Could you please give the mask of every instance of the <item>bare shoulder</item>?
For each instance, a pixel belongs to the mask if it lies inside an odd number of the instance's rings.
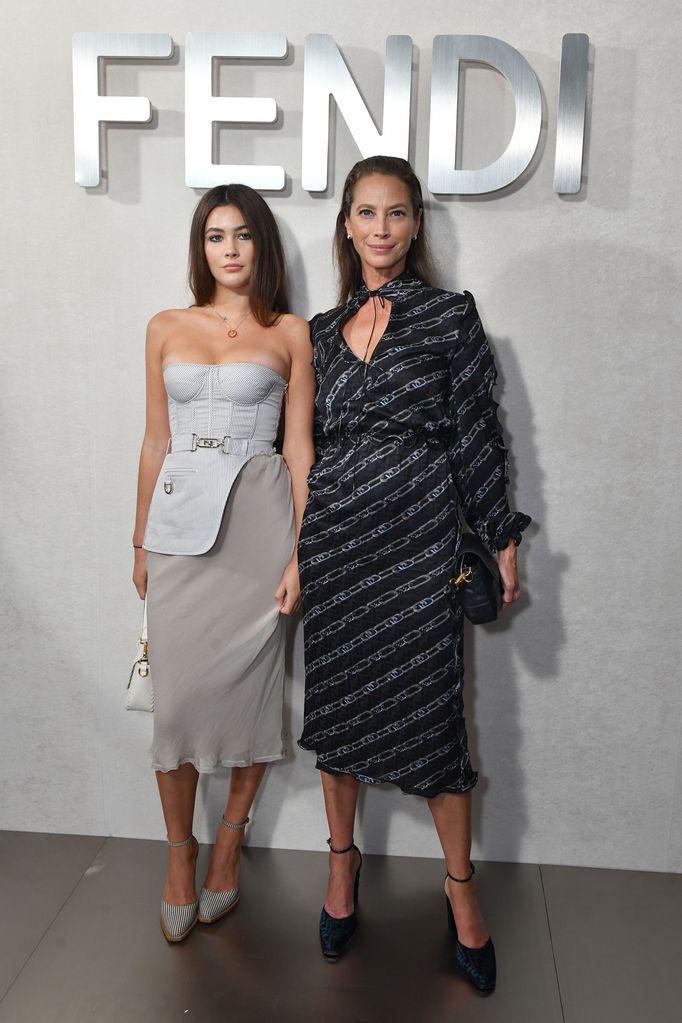
[[[148,332],[155,334],[159,334],[172,330],[196,317],[198,311],[196,307],[169,309],[160,311],[151,318],[148,324]]]
[[[183,330],[189,322],[196,318],[198,311],[196,307],[183,308],[162,310],[153,316],[147,324],[147,343],[153,349],[161,349],[168,339],[176,333]]]
[[[292,356],[310,351],[310,338],[308,322],[303,318],[296,315],[287,313],[282,315],[277,324],[277,329],[282,333],[291,352]]]

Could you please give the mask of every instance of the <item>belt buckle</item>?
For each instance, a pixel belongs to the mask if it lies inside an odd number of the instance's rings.
[[[223,442],[217,438],[206,438],[198,437],[196,440],[196,444],[197,448],[216,448],[221,447]]]
[[[249,452],[249,446],[250,442],[249,438],[244,438],[232,437],[226,434],[221,443],[222,449],[225,454],[234,455],[247,456]]]

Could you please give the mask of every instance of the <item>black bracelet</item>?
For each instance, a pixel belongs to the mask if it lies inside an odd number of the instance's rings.
[[[141,545],[136,545],[133,543],[132,545],[134,549],[143,549],[143,546]]]

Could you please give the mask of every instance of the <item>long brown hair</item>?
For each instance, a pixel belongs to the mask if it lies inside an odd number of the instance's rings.
[[[227,184],[213,187],[201,198],[194,212],[191,225],[189,247],[189,284],[197,306],[207,305],[213,302],[216,283],[206,260],[204,235],[207,220],[212,211],[219,206],[232,205],[238,208],[253,239],[255,254],[255,261],[249,287],[249,300],[251,312],[259,324],[266,327],[274,324],[280,314],[288,312],[290,307],[283,248],[277,224],[269,207],[260,194],[248,186],[240,184]]]
[[[351,241],[347,239],[345,220],[350,215],[356,183],[362,178],[374,174],[380,174],[396,178],[407,186],[414,216],[421,214],[421,223],[417,238],[412,243],[406,256],[406,269],[411,270],[425,285],[433,285],[433,263],[427,239],[422,192],[420,183],[408,161],[398,157],[378,155],[357,162],[348,174],[343,188],[341,208],[337,217],[334,240],[334,256],[339,275],[338,301],[343,304],[363,283],[361,261]]]

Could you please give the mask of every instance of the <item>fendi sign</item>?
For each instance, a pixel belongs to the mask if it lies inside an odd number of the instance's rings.
[[[542,105],[539,81],[521,52],[500,39],[479,35],[438,35],[433,44],[428,179],[428,188],[435,194],[484,194],[503,188],[518,178],[530,164],[540,137]],[[379,131],[332,36],[312,33],[305,40],[302,110],[302,188],[315,193],[327,187],[330,101],[333,97],[363,157],[381,153],[408,158],[412,77],[412,39],[408,36],[389,36],[386,41],[383,124]],[[241,182],[261,190],[282,190],[285,185],[285,168],[277,165],[228,165],[213,163],[213,124],[274,123],[278,113],[274,98],[215,96],[213,89],[213,59],[285,60],[289,48],[285,34],[259,33],[188,33],[185,51],[185,179],[188,186],[202,188],[228,181]],[[85,187],[97,186],[101,178],[100,123],[149,122],[153,112],[149,98],[99,95],[99,58],[158,60],[171,58],[175,46],[170,35],[157,33],[130,34],[76,33],[73,42],[75,182]],[[491,165],[474,170],[456,168],[460,65],[465,62],[484,63],[503,74],[511,87],[516,109],[515,126],[507,148]],[[560,194],[580,191],[588,69],[588,37],[582,33],[563,36],[557,113],[554,188]]]

